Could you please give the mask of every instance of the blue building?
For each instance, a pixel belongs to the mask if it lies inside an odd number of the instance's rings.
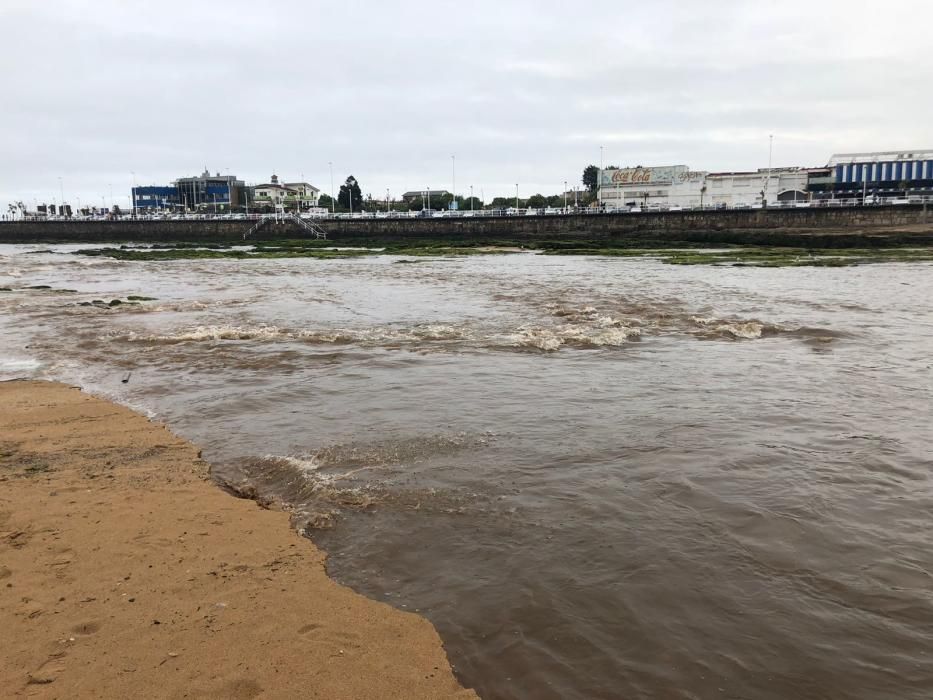
[[[173,209],[178,207],[178,189],[174,186],[146,186],[133,188],[133,197],[135,201],[135,205],[137,209]]]
[[[245,199],[245,183],[231,175],[212,174],[206,170],[199,176],[179,178],[169,186],[145,186],[132,188],[132,196],[136,209],[151,210],[176,210],[185,211],[202,209],[227,210],[241,206]]]
[[[913,151],[834,154],[827,165],[832,171],[832,190],[838,196],[851,196],[864,194],[875,194],[883,196],[925,194],[933,194],[933,150],[917,150]]]

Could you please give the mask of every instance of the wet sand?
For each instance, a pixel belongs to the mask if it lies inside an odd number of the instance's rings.
[[[0,646],[0,686],[5,696],[54,697],[149,697],[476,698],[475,693],[459,687],[437,634],[426,619],[359,596],[326,577],[323,553],[289,528],[287,516],[224,493],[211,482],[197,448],[130,410],[54,382],[0,382]]]

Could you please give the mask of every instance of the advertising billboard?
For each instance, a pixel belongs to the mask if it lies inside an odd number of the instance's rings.
[[[619,169],[605,169],[600,172],[600,187],[616,187],[630,185],[652,185],[656,186],[680,184],[702,180],[704,173],[689,170],[684,164],[676,166],[623,168]]]

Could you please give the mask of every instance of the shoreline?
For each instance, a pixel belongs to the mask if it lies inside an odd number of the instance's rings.
[[[324,553],[288,526],[288,513],[264,510],[253,501],[235,498],[211,481],[198,448],[134,411],[65,385],[46,381],[17,380],[0,383],[0,483],[0,621],[6,653],[0,663],[0,683],[11,695],[37,697],[164,697],[477,698],[456,681],[437,632],[426,619],[352,592],[327,577]]]

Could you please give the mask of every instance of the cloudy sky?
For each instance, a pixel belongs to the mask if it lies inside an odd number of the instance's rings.
[[[100,203],[102,197],[125,203],[134,175],[140,184],[162,183],[209,168],[258,184],[275,172],[288,181],[303,177],[329,192],[331,161],[337,184],[351,172],[374,198],[427,187],[451,189],[454,154],[458,192],[492,195],[560,191],[565,181],[578,183],[583,166],[599,162],[601,145],[606,165],[686,165],[702,171],[767,167],[769,134],[774,134],[774,165],[822,165],[833,152],[933,147],[933,46],[929,37],[933,8],[929,1],[669,0],[567,2],[514,0],[433,3],[200,0],[1,0],[0,5],[0,61],[4,86],[0,112],[0,207],[15,199],[49,201],[52,197]]]

